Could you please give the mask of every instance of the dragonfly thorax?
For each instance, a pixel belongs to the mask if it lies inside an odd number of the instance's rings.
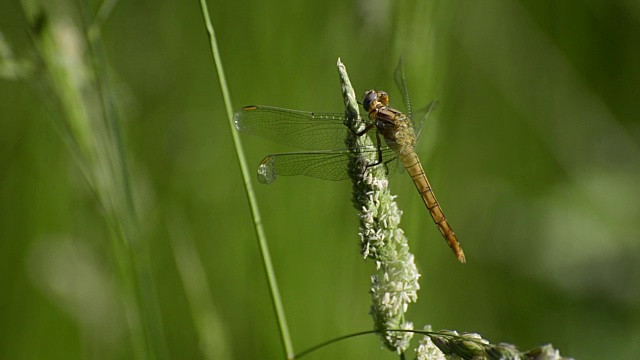
[[[363,107],[369,112],[369,117],[375,124],[377,130],[385,139],[388,146],[402,153],[413,150],[416,140],[416,136],[411,121],[408,116],[395,109],[388,107],[389,101],[389,97],[387,93],[383,91],[372,90],[367,91],[363,100]]]

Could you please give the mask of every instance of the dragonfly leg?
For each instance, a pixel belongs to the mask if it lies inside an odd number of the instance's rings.
[[[378,132],[376,132],[377,150],[377,159],[374,163],[366,164],[364,169],[363,176],[364,176],[366,172],[369,168],[377,166],[381,164],[385,167],[385,170],[387,174],[388,172],[388,168],[386,162],[383,161],[382,148],[380,136]]]
[[[383,165],[385,169],[386,174],[388,175],[390,171],[389,170],[389,166],[387,165],[394,161],[394,159],[390,159],[390,160],[384,162]]]
[[[356,131],[352,128],[347,126],[349,129],[354,135],[359,137],[365,134],[375,126],[376,125],[372,123],[365,126],[365,127],[362,131],[358,132]]]

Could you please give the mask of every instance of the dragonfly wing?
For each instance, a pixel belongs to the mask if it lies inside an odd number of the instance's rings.
[[[403,59],[401,57],[397,66],[394,72],[394,78],[396,85],[401,93],[405,107],[406,107],[407,114],[414,124],[414,129],[417,137],[419,137],[421,131],[424,125],[426,119],[439,103],[437,99],[428,104],[426,108],[419,109],[414,119],[414,117],[405,77],[404,70]],[[418,122],[414,120],[419,119]]]
[[[406,82],[404,71],[403,59],[401,56],[399,62],[394,72],[394,79],[397,87],[401,93],[406,110],[406,114],[412,119],[412,109],[407,87]]]
[[[247,134],[256,135],[272,141],[297,148],[309,150],[335,149],[344,147],[344,138],[348,129],[344,124],[345,118],[343,113],[325,113],[309,112],[266,106],[255,105],[242,108],[234,114],[233,122],[236,129]]]
[[[274,182],[278,176],[283,176],[304,175],[326,180],[338,181],[347,179],[349,177],[348,172],[348,162],[353,156],[352,152],[348,149],[334,150],[284,153],[269,155],[261,162],[258,168],[258,179],[261,183],[270,184]],[[388,148],[382,150],[384,164],[390,172],[394,171],[397,167],[397,157],[392,149]],[[378,149],[372,147],[368,149],[359,149],[361,153],[371,152],[378,153]]]
[[[425,122],[427,118],[431,113],[431,112],[435,110],[439,103],[439,100],[436,99],[429,103],[425,109],[419,111],[420,115],[420,119],[418,123],[414,124],[414,128],[417,139],[419,137],[424,126]]]
[[[405,168],[402,166],[398,167],[398,157],[397,153],[393,150],[389,148],[382,152],[383,158],[383,165],[387,173],[387,177],[392,177],[400,168],[400,173]]]

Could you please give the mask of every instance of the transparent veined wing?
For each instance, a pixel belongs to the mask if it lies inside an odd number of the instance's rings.
[[[332,181],[344,180],[349,177],[348,170],[348,164],[353,155],[351,149],[341,149],[337,150],[329,150],[302,152],[297,152],[274,154],[268,156],[263,159],[258,168],[258,180],[262,183],[269,184],[275,181],[278,176],[285,176],[302,175]],[[374,166],[384,166],[389,174],[393,175],[397,167],[397,155],[393,149],[386,147],[379,149],[374,147],[363,149],[358,149],[359,153],[373,153],[376,157],[380,152],[383,162]],[[362,171],[364,172],[367,164],[363,164]],[[373,164],[368,164],[368,166],[373,166]]]
[[[242,108],[234,114],[233,121],[235,128],[241,132],[262,137],[266,139],[296,148],[310,150],[317,150],[336,149],[344,147],[345,133],[350,130],[344,125],[345,117],[343,113],[324,113],[300,111],[268,106],[255,105]]]
[[[409,118],[413,120],[413,116],[412,109],[404,72],[403,58],[401,56],[399,62],[394,72],[394,79],[396,86],[399,90],[401,94],[405,109],[406,113],[409,117]]]
[[[397,66],[394,72],[394,81],[401,94],[405,107],[406,113],[412,121],[417,139],[418,138],[424,126],[425,121],[432,111],[436,108],[439,103],[437,99],[434,100],[425,107],[427,108],[422,108],[414,113],[408,91],[404,70],[403,59],[401,57]]]

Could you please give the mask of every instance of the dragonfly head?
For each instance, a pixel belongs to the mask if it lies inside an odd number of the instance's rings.
[[[377,91],[372,89],[366,92],[362,103],[364,108],[368,113],[375,109],[381,106],[388,106],[389,102],[389,98],[387,93],[383,91]]]

